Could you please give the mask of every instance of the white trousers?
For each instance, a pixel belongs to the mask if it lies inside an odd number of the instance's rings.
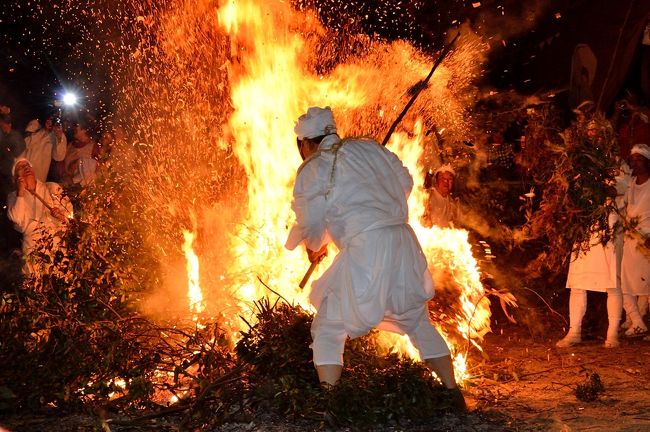
[[[312,339],[313,359],[315,365],[343,365],[343,355],[345,342],[348,336],[342,320],[333,320],[327,317],[327,300],[325,300],[314,318],[311,328]],[[428,315],[424,313],[415,329],[407,334],[411,342],[418,351],[422,360],[450,355],[450,351],[445,341],[429,320]]]
[[[569,333],[575,335],[581,335],[582,321],[586,312],[587,304],[587,291],[579,289],[571,288],[569,303],[570,317],[570,328]],[[623,297],[620,290],[616,289],[607,289],[607,296],[608,330],[607,334],[608,338],[617,336],[622,313]]]
[[[636,296],[632,294],[623,294],[623,299],[625,311],[626,311],[627,319],[631,321],[633,326],[644,328],[646,327],[642,317],[648,312],[648,296]]]

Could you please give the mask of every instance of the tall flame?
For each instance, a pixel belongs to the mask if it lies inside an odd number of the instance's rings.
[[[310,106],[331,106],[335,114],[339,134],[343,136],[371,135],[380,140],[403,105],[407,88],[427,75],[432,61],[403,40],[390,43],[360,37],[355,40],[356,54],[338,58],[343,44],[322,27],[314,13],[293,10],[289,2],[278,0],[227,0],[216,11],[218,27],[209,26],[209,32],[200,32],[206,16],[212,16],[214,0],[177,0],[180,7],[171,9],[162,29],[161,48],[167,51],[165,61],[179,64],[179,80],[191,83],[178,88],[197,88],[207,90],[187,98],[181,124],[188,125],[188,135],[195,137],[213,129],[212,123],[203,128],[200,119],[215,119],[213,100],[200,98],[210,90],[229,94],[228,119],[219,147],[224,152],[231,147],[246,177],[246,202],[224,200],[213,207],[207,196],[191,201],[199,209],[201,238],[208,238],[206,223],[223,217],[226,209],[236,209],[236,223],[218,225],[219,234],[224,233],[228,243],[211,241],[201,245],[203,264],[206,255],[218,257],[220,268],[210,261],[211,273],[203,277],[206,299],[200,296],[198,258],[192,247],[197,229],[183,232],[185,255],[188,265],[190,305],[207,305],[207,311],[220,317],[235,339],[241,324],[239,317],[251,311],[250,302],[271,294],[264,284],[288,300],[309,309],[308,288],[300,290],[298,285],[309,265],[303,250],[288,251],[283,246],[294,217],[290,207],[294,178],[301,161],[295,143],[293,128],[296,118]],[[410,222],[421,243],[440,292],[452,291],[458,304],[456,316],[434,318],[439,326],[443,326],[462,374],[468,341],[479,339],[489,330],[489,311],[480,280],[479,268],[471,254],[466,231],[425,227],[419,222],[427,201],[427,193],[423,188],[424,174],[441,152],[432,151],[429,130],[434,123],[449,142],[462,141],[468,130],[466,108],[471,98],[464,94],[481,61],[481,41],[465,32],[462,41],[440,66],[401,126],[409,132],[395,134],[387,146],[401,158],[414,177],[415,187],[409,199]],[[205,83],[190,74],[196,65],[211,56],[202,52],[197,62],[192,44],[201,43],[207,51],[215,32],[229,43],[229,55],[224,55],[225,63],[214,66],[218,78],[225,69],[228,83]],[[414,356],[415,352],[405,339],[398,343],[386,342],[387,347],[399,346],[400,351]],[[185,151],[180,159],[201,162],[202,153]],[[327,261],[320,264],[312,279],[316,279],[335,255],[331,252]],[[192,165],[185,176],[199,176]],[[160,164],[169,159],[166,154],[157,155]],[[188,199],[176,206],[185,209]],[[166,191],[175,191],[172,181]],[[325,65],[323,59],[336,60]]]
[[[190,313],[198,314],[204,311],[205,306],[201,289],[199,282],[199,259],[193,248],[195,233],[187,230],[183,230],[183,234],[184,242],[182,247],[187,263],[188,287],[187,297],[188,295]]]

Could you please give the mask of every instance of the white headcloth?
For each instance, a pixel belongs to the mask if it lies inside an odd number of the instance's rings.
[[[453,168],[450,164],[445,164],[436,169],[435,173],[436,175],[439,173],[444,172],[448,172],[455,176],[455,172]]]
[[[301,115],[297,121],[294,131],[299,139],[314,138],[319,136],[332,134],[337,132],[336,125],[334,121],[333,114],[330,107],[321,108],[317,107],[310,107],[306,114]]]
[[[644,144],[635,144],[632,148],[630,153],[633,154],[639,154],[650,160],[650,148],[648,145]]]
[[[17,165],[21,162],[26,162],[31,166],[32,166],[31,162],[27,159],[23,157],[20,157],[16,158],[12,166],[11,172],[13,177],[14,175],[15,177],[15,172]]]

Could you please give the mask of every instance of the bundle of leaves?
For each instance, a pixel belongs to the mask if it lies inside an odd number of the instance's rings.
[[[235,349],[240,359],[252,366],[248,384],[248,392],[255,406],[274,409],[279,413],[302,417],[322,419],[325,412],[326,418],[340,425],[353,425],[361,428],[392,421],[414,420],[420,421],[429,419],[450,407],[450,400],[439,383],[434,380],[429,370],[422,364],[403,358],[393,353],[387,353],[377,344],[377,332],[347,342],[344,358],[345,368],[339,382],[328,390],[323,390],[319,384],[312,360],[310,329],[312,316],[302,308],[284,303],[272,303],[266,298],[256,303],[258,322],[242,333],[242,338]]]
[[[571,256],[588,250],[595,239],[605,243],[611,239],[613,229],[608,223],[608,215],[616,209],[614,199],[616,195],[614,176],[618,173],[617,142],[612,128],[602,115],[597,114],[592,117],[579,116],[572,126],[559,135],[564,141],[560,143],[547,140],[539,150],[536,164],[531,169],[537,184],[543,185],[542,198],[538,208],[531,215],[522,232],[524,240],[541,242],[543,247],[541,252],[528,268],[529,273],[538,275],[544,269],[559,269],[566,264]]]
[[[586,381],[586,382],[577,385],[575,391],[576,398],[581,401],[587,402],[591,402],[596,401],[604,390],[604,386],[598,374],[594,372],[590,374]]]

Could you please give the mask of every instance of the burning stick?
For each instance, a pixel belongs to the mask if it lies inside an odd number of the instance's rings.
[[[36,198],[49,210],[51,214],[61,221],[67,224],[68,220],[60,209],[50,206],[35,190],[33,191],[27,190]]]
[[[422,90],[427,87],[428,83],[434,72],[441,63],[444,58],[445,58],[460,35],[460,31],[443,50],[440,55],[436,60],[431,70],[425,79],[417,83],[408,89],[408,93],[412,94],[411,98],[397,118],[393,123],[382,142],[382,146],[386,146],[387,143],[397,126],[404,117]]]

